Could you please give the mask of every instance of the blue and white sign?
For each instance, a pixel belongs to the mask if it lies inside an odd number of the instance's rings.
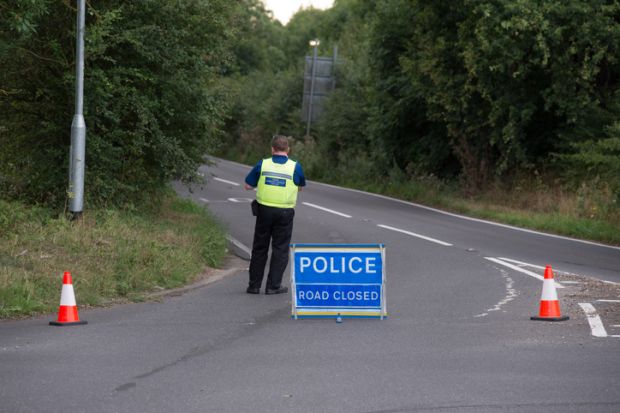
[[[385,248],[383,244],[292,244],[291,249],[291,258],[292,314],[294,318],[305,317],[363,317],[382,318],[386,316],[385,290]]]

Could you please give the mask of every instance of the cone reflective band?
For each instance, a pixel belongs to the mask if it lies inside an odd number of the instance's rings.
[[[60,303],[58,314],[58,320],[49,322],[50,325],[61,326],[86,324],[88,322],[79,320],[78,311],[76,303],[74,291],[72,283],[72,278],[70,272],[64,272]]]
[[[551,266],[547,265],[545,269],[542,292],[539,310],[539,315],[531,317],[531,320],[548,321],[564,321],[570,318],[567,316],[561,316],[559,301],[557,295],[553,273]]]

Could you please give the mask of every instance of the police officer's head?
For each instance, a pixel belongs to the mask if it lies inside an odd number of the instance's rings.
[[[290,148],[289,147],[289,138],[285,136],[281,135],[274,135],[272,139],[272,143],[271,144],[272,148],[272,152],[284,152],[288,154]]]

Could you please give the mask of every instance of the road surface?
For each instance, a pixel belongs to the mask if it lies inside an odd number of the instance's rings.
[[[387,297],[389,317],[385,320],[291,320],[291,296],[247,295],[247,249],[251,247],[254,220],[248,206],[255,193],[243,189],[242,182],[250,167],[226,161],[202,167],[207,184],[189,189],[177,183],[177,192],[209,208],[228,229],[239,257],[229,261],[230,276],[185,294],[156,301],[79,312],[89,325],[69,328],[47,327],[50,316],[26,321],[0,323],[0,411],[5,412],[177,412],[620,412],[620,321],[616,321],[620,276],[620,249],[481,222],[387,198],[311,182],[299,195],[293,238],[294,243],[384,243],[387,247]],[[558,273],[561,307],[571,320],[555,323],[529,321],[537,313],[541,290],[542,265],[551,264]],[[581,304],[590,304],[596,312],[588,318]]]

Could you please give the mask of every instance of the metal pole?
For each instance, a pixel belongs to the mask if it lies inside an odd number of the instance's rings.
[[[77,0],[77,20],[76,43],[76,68],[75,113],[72,121],[71,130],[70,173],[69,191],[70,205],[69,209],[73,214],[73,218],[78,218],[81,214],[83,210],[84,181],[85,159],[85,149],[86,127],[83,115],[83,93],[84,71],[84,41],[85,19],[85,0]]]
[[[314,47],[312,64],[311,79],[311,83],[309,101],[308,116],[307,125],[306,136],[310,136],[310,130],[312,119],[313,98],[314,92],[314,87],[316,71],[317,51],[318,43],[318,39],[315,43]]]
[[[336,44],[333,49],[332,74],[331,72],[332,78],[332,90],[335,90],[336,84],[336,67],[338,56],[338,47]]]

